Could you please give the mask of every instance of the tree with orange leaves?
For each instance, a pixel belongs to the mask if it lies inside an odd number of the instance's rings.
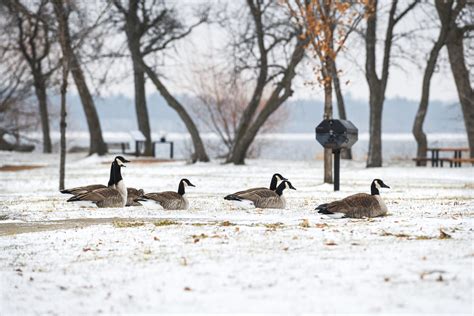
[[[364,16],[365,13],[364,8],[369,5],[370,0],[357,0],[353,1],[335,0],[286,0],[285,2],[290,11],[295,22],[303,28],[303,33],[301,36],[309,40],[306,48],[311,52],[313,58],[318,62],[319,66],[313,68],[316,76],[316,81],[311,83],[321,85],[324,89],[324,119],[331,119],[333,115],[332,94],[334,81],[338,80],[335,62],[339,52],[343,49],[348,37]],[[332,153],[330,149],[325,149],[324,158],[324,183],[332,183]]]

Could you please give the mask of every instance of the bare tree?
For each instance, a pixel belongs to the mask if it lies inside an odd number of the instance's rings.
[[[438,36],[430,52],[426,65],[423,77],[421,98],[415,119],[412,131],[417,143],[417,157],[426,158],[427,152],[427,137],[423,130],[423,125],[426,115],[429,103],[430,85],[431,79],[434,73],[439,54],[444,45],[445,45],[450,25],[449,21],[441,23]],[[436,7],[443,6],[444,0],[436,0]],[[456,18],[449,15],[445,16],[439,15],[439,19],[447,19]],[[425,159],[418,162],[419,165],[426,165]],[[449,5],[452,5],[454,1],[451,0]]]
[[[472,34],[474,31],[474,2],[464,0],[450,1],[437,1],[436,6],[443,28],[448,28],[447,40],[446,43],[448,54],[450,64],[457,90],[463,114],[470,150],[470,157],[474,159],[474,91],[470,81],[470,76],[466,61],[464,49],[464,41],[472,41]]]
[[[340,113],[345,119],[345,110],[335,61],[338,54],[342,49],[348,37],[363,17],[363,1],[345,2],[322,0],[304,0],[306,1],[295,0],[295,9],[288,1],[287,4],[298,25],[302,26],[304,30],[303,38],[309,38],[309,43],[308,47],[312,53],[315,60],[319,61],[320,67],[315,68],[316,72],[317,82],[324,87],[324,119],[332,119],[333,115],[332,95],[333,91],[333,82],[336,86],[336,94]],[[328,183],[332,183],[332,153],[331,149],[325,149],[324,154],[324,182]]]
[[[239,121],[251,97],[251,90],[243,81],[236,78],[231,78],[228,71],[218,71],[215,66],[210,66],[195,71],[195,76],[192,77],[190,84],[190,90],[196,98],[196,102],[194,102],[192,108],[194,115],[197,119],[207,130],[215,133],[218,137],[219,141],[215,147],[219,157],[227,159],[232,152],[236,139],[235,137]],[[288,116],[286,111],[280,109],[265,122],[260,131],[266,133],[278,130],[283,124]],[[264,142],[253,142],[248,152],[248,156],[256,156]],[[268,98],[268,94],[264,95],[257,110],[257,114],[263,109]],[[208,148],[213,147],[209,144],[206,144]]]
[[[394,28],[419,2],[419,0],[414,0],[408,5],[397,15],[398,0],[392,0],[389,12],[388,21],[383,47],[383,59],[380,77],[377,72],[376,56],[378,7],[378,0],[370,0],[366,8],[366,12],[368,16],[365,36],[366,56],[365,71],[370,93],[369,98],[370,113],[369,118],[369,148],[367,162],[367,167],[382,167],[382,115],[386,89],[388,81],[391,53],[394,37]]]
[[[235,75],[245,80],[253,80],[251,97],[240,118],[235,137],[235,144],[226,162],[243,165],[248,151],[257,134],[267,120],[293,93],[292,82],[296,75],[296,68],[304,56],[307,40],[301,37],[301,27],[293,24],[289,21],[289,15],[274,1],[267,1],[247,0],[247,8],[243,14],[233,14],[232,20],[238,23],[237,31],[231,30],[231,48],[235,65]],[[268,93],[268,97],[264,101],[264,96]]]
[[[9,30],[9,34],[16,37],[17,46],[15,48],[23,57],[26,61],[32,75],[34,88],[39,107],[43,138],[43,152],[47,153],[51,153],[52,149],[50,134],[47,94],[48,81],[55,69],[47,60],[51,50],[50,37],[51,35],[47,21],[49,18],[49,13],[46,8],[47,0],[41,0],[35,10],[30,10],[18,0],[9,0],[4,3],[8,9],[12,18],[12,24]]]
[[[31,84],[30,77],[28,73],[28,66],[24,60],[15,49],[16,44],[11,39],[10,34],[0,33],[0,150],[31,151],[34,149],[34,145],[21,145],[21,139],[31,140],[24,136],[24,131],[33,130],[38,126],[37,121],[38,114],[28,101],[31,97]],[[0,28],[6,26],[8,21],[2,18],[0,21]],[[0,5],[0,16],[4,17],[6,13]]]
[[[195,123],[183,104],[172,94],[165,84],[162,76],[156,68],[144,59],[149,55],[155,57],[162,56],[180,40],[186,37],[198,26],[208,20],[208,8],[203,8],[195,22],[189,25],[185,25],[184,20],[180,20],[176,9],[169,6],[165,1],[154,1],[150,2],[143,0],[128,0],[128,6],[118,0],[114,0],[114,5],[124,17],[125,21],[124,25],[134,69],[135,79],[136,98],[137,110],[137,118],[143,122],[142,127],[146,131],[145,117],[146,109],[143,72],[148,76],[158,91],[163,97],[171,108],[175,110],[184,123],[190,134],[194,146],[193,161],[201,161],[205,162],[210,161]]]
[[[140,131],[142,132],[146,139],[144,153],[146,155],[152,155],[153,150],[152,145],[150,124],[146,100],[145,81],[145,73],[139,62],[141,53],[141,41],[147,31],[146,27],[154,27],[151,25],[146,26],[144,22],[142,24],[138,13],[143,10],[147,10],[145,1],[134,0],[130,0],[127,8],[118,0],[114,0],[114,4],[120,13],[118,14],[124,17],[120,21],[125,32],[127,40],[127,45],[130,52],[132,63],[134,76],[135,98],[135,106],[138,125]],[[157,20],[154,22],[157,23],[161,21]]]
[[[69,16],[72,11],[72,3],[68,1],[58,0],[51,0],[52,2],[58,25],[59,35],[62,38],[61,45],[63,56],[69,56],[69,68],[79,93],[80,98],[83,106],[87,121],[90,135],[90,143],[89,154],[98,153],[96,154],[102,155],[107,152],[107,148],[102,136],[102,132],[100,123],[95,106],[94,102],[81,67],[81,63],[77,55],[71,39],[69,20]],[[81,39],[82,40],[86,37],[83,35]]]

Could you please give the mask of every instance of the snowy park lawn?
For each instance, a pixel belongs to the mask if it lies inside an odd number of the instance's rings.
[[[246,166],[223,165],[218,163],[188,165],[180,161],[159,163],[132,161],[122,173],[126,185],[141,188],[148,192],[177,189],[179,179],[185,177],[197,186],[188,190],[190,209],[186,211],[165,211],[152,206],[117,209],[97,209],[66,202],[68,196],[58,193],[58,163],[56,155],[0,153],[0,165],[18,166],[0,172],[0,315],[43,313],[63,314],[80,313],[175,313],[210,312],[281,313],[380,313],[473,314],[473,267],[474,169],[468,165],[461,168],[415,168],[411,162],[389,164],[383,168],[366,169],[363,162],[342,162],[341,192],[333,192],[331,186],[322,184],[322,161],[287,161],[249,160]],[[369,192],[371,180],[379,177],[393,189],[381,192],[389,210],[389,216],[373,219],[327,219],[313,211],[316,205],[359,192]],[[222,197],[226,194],[253,186],[268,186],[271,175],[278,171],[289,179],[298,191],[285,191],[287,210],[238,209]],[[112,156],[101,158],[72,155],[68,157],[66,187],[107,182]],[[41,167],[27,170],[16,170],[25,165]]]

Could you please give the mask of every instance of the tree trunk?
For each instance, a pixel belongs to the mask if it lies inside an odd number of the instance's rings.
[[[336,95],[339,118],[343,120],[347,120],[347,116],[346,113],[344,100],[341,89],[340,82],[337,69],[336,61],[334,60],[332,64],[331,74],[333,82]],[[342,148],[340,158],[345,159],[351,160],[352,158],[352,152],[350,148],[348,149],[343,149]]]
[[[135,90],[135,106],[138,125],[139,130],[142,132],[146,139],[144,153],[145,156],[152,156],[153,153],[150,124],[149,121],[149,117],[146,100],[145,85],[145,73],[137,63],[133,61],[134,80]]]
[[[144,156],[150,156],[153,154],[149,117],[146,100],[145,81],[145,73],[140,64],[141,57],[140,44],[140,40],[143,35],[143,32],[140,27],[140,20],[138,16],[139,5],[138,1],[129,1],[129,6],[128,11],[124,11],[125,19],[125,31],[127,38],[127,43],[131,56],[134,74],[135,98],[135,107],[138,125],[138,127],[145,137],[145,149]]]
[[[448,35],[446,44],[447,46],[449,59],[453,75],[462,109],[468,141],[470,149],[470,157],[474,159],[474,92],[470,82],[469,73],[465,61],[463,43],[463,32],[457,27],[451,29]]]
[[[66,119],[67,114],[66,111],[66,100],[69,70],[67,61],[64,61],[63,62],[62,80],[61,91],[61,99],[60,122],[60,155],[59,178],[59,190],[63,190],[65,186],[64,181],[65,183],[65,174],[66,152],[66,126],[67,128]],[[67,57],[62,57],[64,58],[67,60]]]
[[[332,79],[329,71],[332,66],[332,61],[328,56],[326,59],[325,66],[327,71],[325,71],[324,84],[324,95],[325,93],[324,100],[324,119],[333,119],[332,96]],[[333,183],[332,166],[332,150],[325,148],[324,151],[324,183]]]
[[[204,162],[210,162],[198,130],[192,119],[187,112],[183,105],[176,99],[172,96],[156,74],[150,67],[145,64],[144,60],[140,58],[140,66],[144,69],[146,74],[151,80],[157,89],[166,101],[169,106],[175,110],[181,119],[184,123],[190,134],[194,147],[194,152],[191,158],[193,162],[199,161]]]
[[[382,132],[382,126],[383,98],[381,95],[376,92],[370,92],[370,99],[369,132],[369,148],[367,162],[366,167],[382,167],[382,141],[381,136]]]
[[[34,80],[35,93],[37,97],[38,102],[41,121],[42,130],[43,138],[43,153],[52,153],[52,147],[50,135],[49,119],[47,103],[46,85],[45,84],[44,79],[37,77],[42,75],[33,74]]]
[[[426,115],[429,103],[430,84],[436,65],[438,56],[440,51],[444,45],[446,40],[447,30],[447,26],[442,26],[438,37],[430,53],[426,66],[423,78],[422,89],[422,93],[418,110],[416,114],[412,131],[413,134],[417,143],[417,158],[427,158],[427,137],[423,130],[423,125]],[[426,160],[422,160],[416,163],[421,166],[426,166]]]
[[[62,0],[53,0],[54,9],[58,22],[60,32],[62,36],[61,47],[64,55],[69,56],[70,70],[77,88],[84,110],[90,134],[90,143],[89,154],[97,153],[99,155],[103,155],[107,152],[107,148],[102,136],[102,132],[99,120],[93,99],[88,88],[84,75],[77,57],[73,50],[70,38],[68,22],[68,18],[64,8]]]

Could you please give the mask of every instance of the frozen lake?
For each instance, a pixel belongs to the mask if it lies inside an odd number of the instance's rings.
[[[282,159],[305,160],[322,159],[323,151],[320,145],[315,139],[315,134],[311,133],[294,133],[290,134],[263,134],[257,138],[257,142],[261,144],[258,148],[259,158],[264,159]],[[383,134],[383,157],[387,160],[403,160],[410,159],[416,156],[416,143],[412,134],[401,133],[397,134]],[[436,133],[438,134],[427,134],[429,146],[467,147],[467,139],[466,134],[448,134]],[[168,133],[166,138],[175,142],[175,150],[176,158],[183,158],[188,157],[192,144],[187,134],[173,133]],[[365,160],[367,154],[369,137],[367,133],[360,133],[358,142],[353,147],[354,160]],[[79,146],[88,146],[89,134],[82,132],[68,132],[67,137],[68,147]],[[104,132],[104,139],[107,141],[129,141],[134,146],[129,133],[108,132]],[[212,134],[202,134],[203,139],[211,156],[216,156],[216,135]],[[156,148],[158,157],[168,158],[169,150],[168,145],[158,145]],[[52,137],[58,144],[59,135],[53,132]],[[153,134],[154,141],[160,139],[162,134]],[[40,139],[38,134],[32,134],[31,137]]]

